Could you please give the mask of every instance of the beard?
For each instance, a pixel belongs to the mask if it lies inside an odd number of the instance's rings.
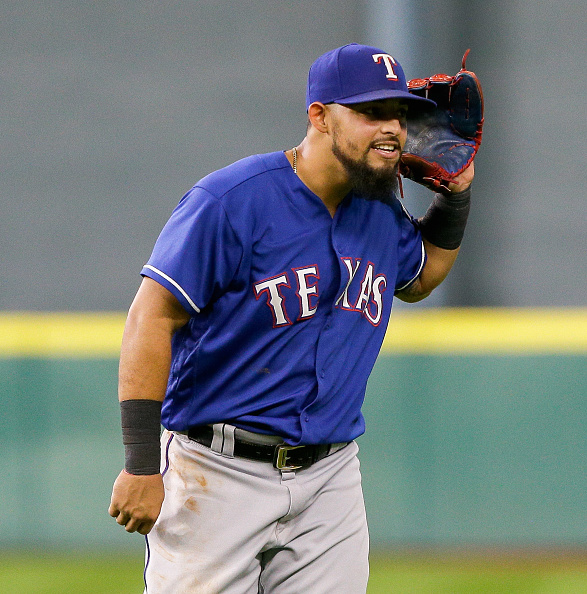
[[[397,192],[399,185],[398,177],[399,161],[391,169],[376,169],[370,166],[367,161],[367,153],[361,159],[354,159],[345,154],[338,143],[336,133],[333,138],[332,151],[335,156],[344,168],[354,191],[358,194],[358,196],[367,200],[376,200],[385,203],[391,203],[394,199],[394,193]]]

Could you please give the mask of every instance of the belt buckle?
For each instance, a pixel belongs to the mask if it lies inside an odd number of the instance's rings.
[[[288,453],[289,451],[305,447],[306,446],[301,445],[297,446],[290,446],[282,445],[276,447],[274,462],[274,467],[280,470],[297,470],[303,467],[300,465],[288,465]]]

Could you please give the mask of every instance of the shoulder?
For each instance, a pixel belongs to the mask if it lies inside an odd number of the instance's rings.
[[[267,182],[266,176],[279,175],[279,171],[289,168],[289,164],[283,152],[253,155],[237,161],[202,178],[194,187],[205,190],[217,198],[221,198],[239,188],[250,188]]]
[[[176,209],[177,217],[182,213],[187,218],[193,219],[207,217],[223,224],[227,222],[236,234],[243,237],[249,234],[267,218],[267,213],[282,195],[287,184],[287,170],[292,168],[283,152],[255,155],[245,158],[205,176],[199,181],[184,195]]]

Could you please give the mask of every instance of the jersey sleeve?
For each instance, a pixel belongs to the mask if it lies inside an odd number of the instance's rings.
[[[422,238],[417,221],[412,217],[402,204],[399,218],[400,232],[400,236],[398,244],[398,258],[399,266],[396,281],[395,294],[406,288],[416,280],[422,270],[426,261],[426,255]]]
[[[193,315],[199,312],[225,290],[235,275],[242,257],[242,245],[227,216],[222,202],[207,191],[196,186],[184,196],[173,212],[158,238],[150,258],[141,271],[142,275],[153,279],[168,289],[180,302],[189,314]]]

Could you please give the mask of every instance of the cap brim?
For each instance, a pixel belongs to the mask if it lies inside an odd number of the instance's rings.
[[[413,94],[408,92],[396,90],[379,90],[334,100],[333,103],[345,105],[355,104],[386,99],[402,99],[409,102],[419,109],[431,109],[436,107],[437,105],[434,101]]]

